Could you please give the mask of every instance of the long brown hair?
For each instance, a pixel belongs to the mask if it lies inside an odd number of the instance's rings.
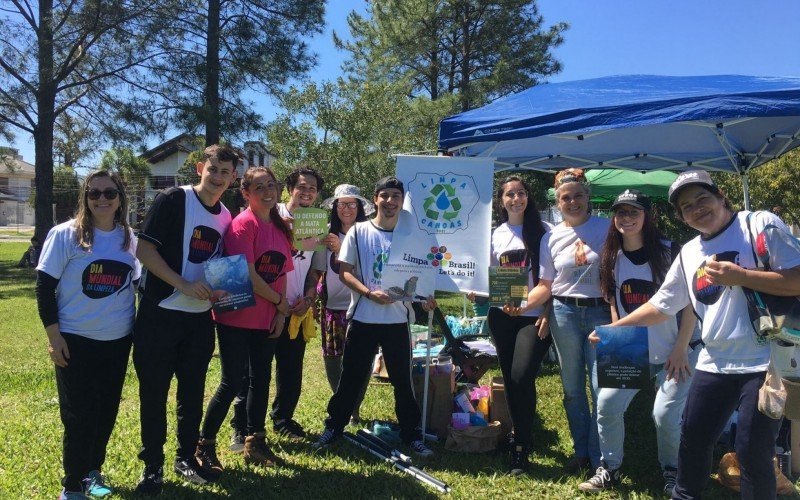
[[[84,181],[78,201],[78,207],[76,213],[74,225],[76,229],[76,239],[79,246],[86,250],[91,250],[93,244],[94,230],[94,224],[91,211],[88,206],[88,191],[92,180],[103,177],[109,178],[114,183],[118,193],[120,204],[114,215],[114,222],[122,227],[124,235],[122,250],[126,251],[130,248],[131,240],[131,230],[127,220],[128,208],[128,198],[126,194],[124,185],[118,174],[104,170],[97,170],[89,175]]]
[[[502,180],[497,189],[495,195],[495,202],[498,213],[498,219],[501,224],[509,220],[508,213],[503,204],[503,197],[506,185],[511,182],[515,181],[520,183],[526,192],[528,201],[523,215],[522,234],[522,239],[526,250],[527,264],[531,266],[531,270],[534,277],[534,283],[538,283],[539,263],[539,248],[541,239],[546,231],[535,203],[529,186],[521,177],[514,175],[510,175]]]
[[[249,188],[253,181],[254,176],[258,173],[265,173],[270,176],[275,183],[277,194],[280,195],[281,191],[281,185],[273,171],[270,168],[262,166],[252,166],[247,169],[243,175],[240,188],[243,193]],[[293,233],[291,227],[278,213],[277,203],[270,209],[269,216],[270,219],[286,237],[290,244],[293,240]]]
[[[645,211],[642,229],[643,243],[643,249],[650,267],[656,289],[661,285],[671,264],[671,249],[665,245],[665,238],[654,221],[650,211]],[[614,273],[618,254],[622,247],[622,235],[617,229],[613,219],[612,219],[601,255],[600,274],[600,286],[605,298],[615,297],[616,282]]]

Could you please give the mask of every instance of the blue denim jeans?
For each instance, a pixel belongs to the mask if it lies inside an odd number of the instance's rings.
[[[674,379],[667,381],[663,367],[656,375],[655,384],[656,393],[652,416],[655,423],[659,462],[662,468],[668,467],[677,468],[681,419],[690,385],[691,379],[678,382]],[[622,464],[625,433],[624,414],[634,397],[638,393],[638,389],[623,389],[601,388],[598,393],[597,412],[597,424],[602,458],[610,469],[618,469]],[[690,349],[688,360],[693,373],[700,347],[695,350]]]
[[[565,304],[554,298],[550,326],[559,359],[564,397],[563,401],[573,441],[574,453],[576,457],[588,457],[593,468],[599,467],[600,455],[596,419],[597,386],[596,357],[595,349],[588,340],[588,335],[599,325],[605,325],[611,322],[610,305],[587,307]],[[589,385],[592,401],[591,411],[586,392],[587,374],[590,376]]]

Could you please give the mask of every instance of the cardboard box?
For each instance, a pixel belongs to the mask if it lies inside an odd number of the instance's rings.
[[[493,377],[491,382],[490,405],[490,411],[489,420],[500,422],[503,435],[507,434],[511,432],[513,428],[504,387],[504,382],[502,377]]]
[[[452,412],[455,381],[455,374],[452,370],[448,373],[436,373],[432,370],[430,374],[427,407],[426,427],[441,438],[447,437]],[[413,371],[412,378],[416,399],[421,411],[423,406],[424,386],[424,372]]]

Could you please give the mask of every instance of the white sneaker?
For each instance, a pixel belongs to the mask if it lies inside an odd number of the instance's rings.
[[[434,452],[424,444],[422,440],[415,440],[410,443],[410,447],[413,453],[414,454],[421,457],[430,457],[434,455]]]

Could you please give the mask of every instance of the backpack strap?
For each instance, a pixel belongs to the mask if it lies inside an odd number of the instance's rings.
[[[751,249],[755,263],[757,269],[770,270],[769,261],[769,256],[765,255],[765,260],[761,260],[757,254],[756,245],[757,233],[754,229],[752,220],[752,216],[759,212],[751,212],[747,214],[746,221]]]

